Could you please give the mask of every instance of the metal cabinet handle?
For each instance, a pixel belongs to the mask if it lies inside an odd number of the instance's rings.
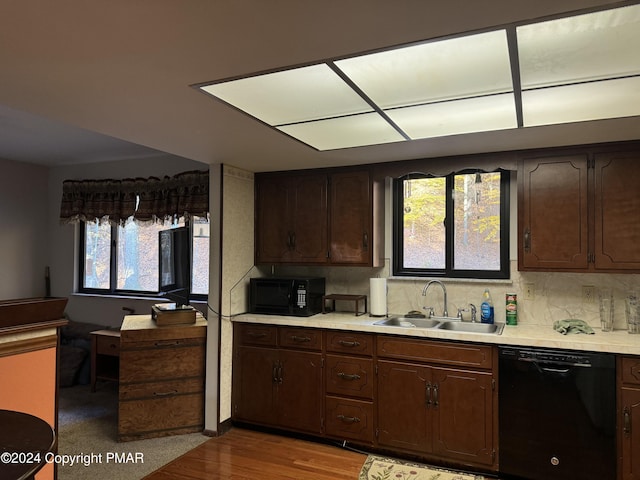
[[[363,246],[364,250],[367,250],[369,246],[368,232],[364,232],[363,235]]]
[[[353,381],[354,380],[360,380],[361,378],[361,376],[357,374],[347,374],[343,372],[340,372],[336,375],[342,379],[347,380]]]
[[[293,335],[290,337],[292,341],[299,342],[310,342],[311,340],[311,338],[307,336],[302,337],[302,336]]]
[[[283,367],[281,361],[278,366],[278,383],[281,384],[283,383],[283,374],[282,376]]]
[[[162,396],[169,396],[174,395],[178,393],[178,390],[171,390],[173,391],[163,392],[154,392],[153,395],[161,397]]]
[[[427,407],[429,407],[432,403],[432,384],[427,382],[425,390],[425,402]]]
[[[267,336],[267,333],[265,332],[258,332],[250,331],[245,334],[249,337],[251,337],[256,339],[259,338],[263,338]]]
[[[433,395],[434,399],[433,401],[433,405],[437,407],[439,404],[439,388],[437,384],[434,384],[433,387]]]
[[[360,342],[356,341],[349,341],[341,340],[338,342],[341,346],[348,347],[355,347],[360,346]]]
[[[273,383],[278,383],[278,363],[276,362],[274,362],[272,369],[272,379]]]
[[[337,415],[337,418],[342,421],[346,423],[358,423],[361,421],[360,418],[356,417],[351,417],[343,415]]]
[[[158,341],[153,344],[158,347],[172,346],[176,346],[181,344],[183,342],[179,341]]]
[[[531,249],[531,233],[529,228],[527,227],[524,231],[524,250],[526,253],[530,253]]]
[[[623,411],[624,423],[623,431],[625,435],[629,436],[631,433],[631,415],[628,407],[625,407]]]

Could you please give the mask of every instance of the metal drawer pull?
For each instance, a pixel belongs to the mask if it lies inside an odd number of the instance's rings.
[[[342,379],[347,380],[360,380],[361,378],[361,376],[357,374],[347,374],[343,372],[340,372],[336,375]]]
[[[341,346],[350,347],[355,347],[360,346],[360,342],[356,341],[349,341],[341,340],[338,342]]]
[[[303,337],[295,335],[291,335],[291,340],[298,342],[310,342],[311,340],[311,338],[307,336]]]
[[[361,421],[360,418],[356,417],[350,417],[343,415],[338,415],[337,418],[342,421],[346,423],[358,423]]]
[[[431,395],[432,387],[431,383],[427,383],[425,388],[425,392],[426,406],[428,407],[432,404]]]
[[[625,435],[629,436],[631,433],[631,417],[630,412],[628,407],[625,407],[623,412],[624,420],[624,425],[623,430]]]
[[[247,332],[246,335],[253,338],[262,338],[267,336],[268,335],[264,332],[257,332],[249,331],[251,332]]]
[[[154,345],[158,347],[172,346],[176,346],[181,344],[181,341],[156,341]]]
[[[167,396],[174,395],[178,393],[178,390],[171,390],[173,391],[165,392],[154,392],[153,395],[156,396]]]

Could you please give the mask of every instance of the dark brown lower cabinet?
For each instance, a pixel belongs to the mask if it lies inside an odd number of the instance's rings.
[[[236,330],[237,343],[234,358],[233,389],[233,418],[240,421],[316,434],[322,434],[322,408],[323,402],[322,379],[322,354],[318,351],[304,351],[322,332],[306,329],[303,335],[286,335],[287,339],[293,338],[301,342],[298,350],[278,347],[277,335],[272,335],[265,327],[242,324]],[[261,341],[274,343],[272,347],[260,346]],[[284,343],[282,335],[278,343]]]
[[[492,346],[419,339],[396,336],[306,328],[297,328],[238,323],[234,329],[235,346],[233,371],[232,420],[311,434],[385,451],[422,457],[435,462],[439,461],[493,471],[497,471],[497,391],[494,373],[497,366],[497,357]]]

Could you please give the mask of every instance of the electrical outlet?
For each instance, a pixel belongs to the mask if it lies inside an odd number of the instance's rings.
[[[594,303],[595,301],[595,286],[584,285],[583,287],[582,285],[582,299],[584,303]]]
[[[524,286],[524,300],[533,300],[535,297],[535,284],[531,283],[526,283]]]

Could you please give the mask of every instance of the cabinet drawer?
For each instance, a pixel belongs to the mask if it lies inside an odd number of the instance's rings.
[[[118,422],[119,440],[128,440],[133,439],[137,436],[156,436],[173,433],[191,431],[202,431],[204,424],[204,395],[199,393],[190,395],[177,395],[163,398],[142,400],[121,401],[119,405]]]
[[[403,359],[433,363],[481,368],[492,368],[493,358],[493,348],[489,346],[448,342],[440,342],[383,336],[377,336],[377,352],[380,357]]]
[[[327,331],[327,351],[332,352],[365,355],[373,355],[373,335],[369,334],[348,332],[331,331]]]
[[[120,337],[103,336],[99,335],[96,338],[96,354],[102,355],[119,356],[120,350]]]
[[[622,357],[621,367],[621,378],[623,383],[628,384],[640,385],[640,357]]]
[[[277,342],[277,327],[268,325],[250,324],[236,324],[235,334],[237,335],[237,341],[242,345],[252,345],[275,346]]]
[[[175,379],[183,379],[187,377],[204,377],[205,361],[205,349],[199,345],[194,347],[145,349],[139,350],[122,350],[120,357],[120,382],[125,383]]]
[[[119,389],[119,397],[121,401],[136,399],[151,399],[166,398],[178,395],[201,393],[204,391],[204,378],[196,378],[192,379],[158,382],[129,384],[121,385]]]
[[[295,348],[309,350],[320,351],[322,348],[322,334],[321,330],[307,328],[281,327],[278,331],[279,346],[286,348]]]
[[[331,394],[344,395],[371,399],[373,395],[374,372],[372,359],[331,355],[326,355],[326,391]]]
[[[372,402],[327,396],[326,399],[326,433],[328,436],[362,442],[369,444],[373,443],[373,406]]]

